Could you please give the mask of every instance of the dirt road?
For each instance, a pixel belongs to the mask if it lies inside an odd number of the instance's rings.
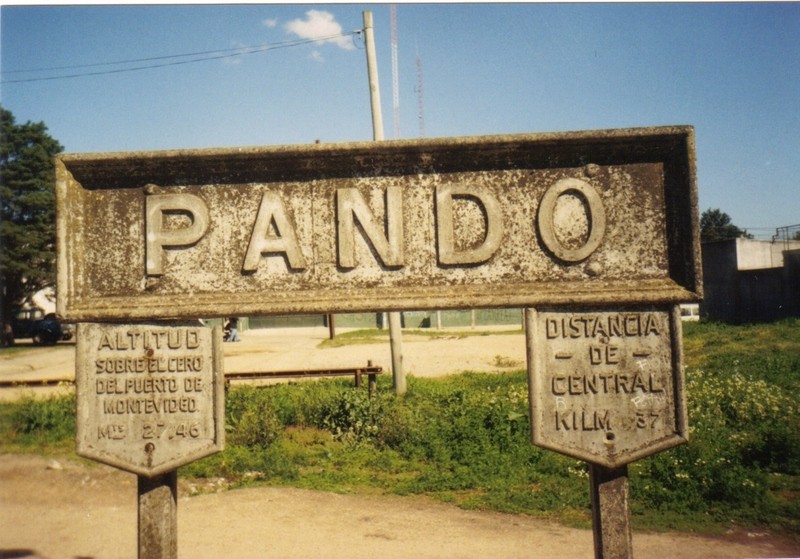
[[[388,343],[373,343],[321,349],[318,345],[329,337],[327,327],[250,330],[243,334],[241,342],[224,344],[224,367],[226,372],[311,369],[365,366],[369,360],[387,372],[391,371],[391,351]],[[432,340],[424,336],[403,336],[404,369],[406,374],[424,377],[441,376],[471,370],[489,372],[525,368],[525,336],[519,332],[509,333],[509,327],[493,329],[497,333],[489,336],[468,336],[470,329],[450,330],[441,338]],[[27,347],[26,351],[0,352],[0,379],[14,381],[53,378],[74,379],[75,347],[73,343],[62,343],[50,348]],[[19,396],[19,391],[5,390],[0,393],[0,399],[11,399]],[[50,393],[58,389],[36,389],[37,393]],[[492,331],[482,327],[481,332]]]
[[[462,510],[424,498],[344,495],[287,488],[253,488],[188,496],[197,490],[182,479],[179,483],[178,542],[179,556],[189,558],[410,558],[593,558],[592,532],[567,528],[528,517]],[[137,556],[136,476],[109,467],[26,455],[0,454],[0,557],[82,558],[111,559]],[[388,370],[391,362],[388,344],[362,345],[318,350],[317,346],[328,331],[321,329],[246,332],[241,343],[225,344],[225,368],[229,371],[278,370],[307,367],[361,366],[369,359]],[[406,372],[420,376],[437,376],[465,370],[493,371],[524,367],[524,338],[521,333],[461,338],[458,333],[436,341],[407,338],[404,347]],[[637,557],[697,558],[800,557],[798,545],[762,532],[735,531],[717,538],[677,534],[634,534],[634,550]],[[1,378],[35,378],[49,375],[74,377],[74,346],[62,346],[0,357]]]
[[[289,488],[250,488],[187,497],[192,490],[185,480],[179,481],[178,526],[178,556],[196,559],[220,557],[302,559],[442,558],[481,559],[491,558],[590,559],[593,555],[591,531],[567,528],[524,516],[462,510],[424,498],[344,495]],[[0,557],[73,558],[117,559],[137,556],[136,476],[112,468],[26,455],[0,455]],[[763,533],[734,532],[715,539],[679,534],[634,534],[634,550],[637,557],[704,558],[787,557],[800,555],[800,550]]]

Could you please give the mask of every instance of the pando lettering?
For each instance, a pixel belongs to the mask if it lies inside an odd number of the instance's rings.
[[[507,232],[512,229],[504,222],[502,204],[493,191],[482,184],[441,184],[433,190],[429,205],[436,229],[436,265],[443,267],[474,266],[488,262],[507,239]],[[589,183],[577,178],[566,178],[556,182],[546,190],[539,203],[535,226],[543,245],[554,260],[569,263],[585,260],[598,249],[606,235],[605,209],[599,192]],[[355,255],[356,240],[359,235],[368,243],[383,269],[389,272],[402,269],[407,264],[404,238],[415,231],[404,231],[404,210],[401,186],[387,186],[384,191],[383,216],[378,218],[359,189],[352,187],[337,188],[334,194],[336,249],[336,263],[339,269],[350,270],[358,266]],[[208,205],[204,199],[194,193],[148,193],[145,202],[145,275],[152,277],[165,275],[165,250],[190,249],[199,243],[208,232],[212,224]],[[241,265],[241,273],[246,274],[255,272],[265,257],[277,257],[284,261],[288,272],[302,272],[313,265],[304,255],[294,217],[279,193],[266,190],[253,203],[258,207]],[[559,197],[566,194],[582,199],[590,228],[587,238],[576,246],[566,246],[556,233],[556,204]],[[467,199],[478,205],[484,217],[480,244],[466,248],[460,246],[454,218],[454,206],[457,199]],[[172,214],[189,216],[182,227],[165,227],[165,217]]]

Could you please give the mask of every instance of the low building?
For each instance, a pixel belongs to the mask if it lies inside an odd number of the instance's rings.
[[[700,306],[701,317],[708,319],[734,323],[763,322],[800,315],[800,241],[778,239],[767,241],[738,238],[702,243],[702,252],[704,283],[704,300]]]

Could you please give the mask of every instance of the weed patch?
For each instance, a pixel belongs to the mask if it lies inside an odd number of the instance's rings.
[[[450,339],[458,339],[476,336],[487,336],[514,333],[519,333],[521,330],[474,330],[447,330],[403,329],[403,339],[411,342],[423,340]],[[353,345],[379,343],[389,343],[389,331],[378,329],[361,329],[338,333],[334,339],[324,340],[317,346],[321,348],[339,347]]]
[[[8,445],[13,447],[26,448],[32,447],[45,448],[49,446],[63,446],[67,444],[74,444],[76,427],[75,423],[76,405],[75,395],[52,397],[40,399],[28,394],[14,404],[4,404],[0,413],[0,440],[4,441],[3,446]]]

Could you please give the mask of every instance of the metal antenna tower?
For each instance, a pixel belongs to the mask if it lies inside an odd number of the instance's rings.
[[[392,74],[392,89],[393,111],[394,133],[395,140],[400,137],[400,106],[399,89],[398,66],[398,48],[397,25],[397,12],[396,5],[392,4],[390,7],[391,23],[391,52]]]
[[[419,137],[423,138],[425,137],[424,114],[423,87],[423,80],[422,61],[420,56],[418,46],[416,46],[416,61],[417,79],[418,115]]]

